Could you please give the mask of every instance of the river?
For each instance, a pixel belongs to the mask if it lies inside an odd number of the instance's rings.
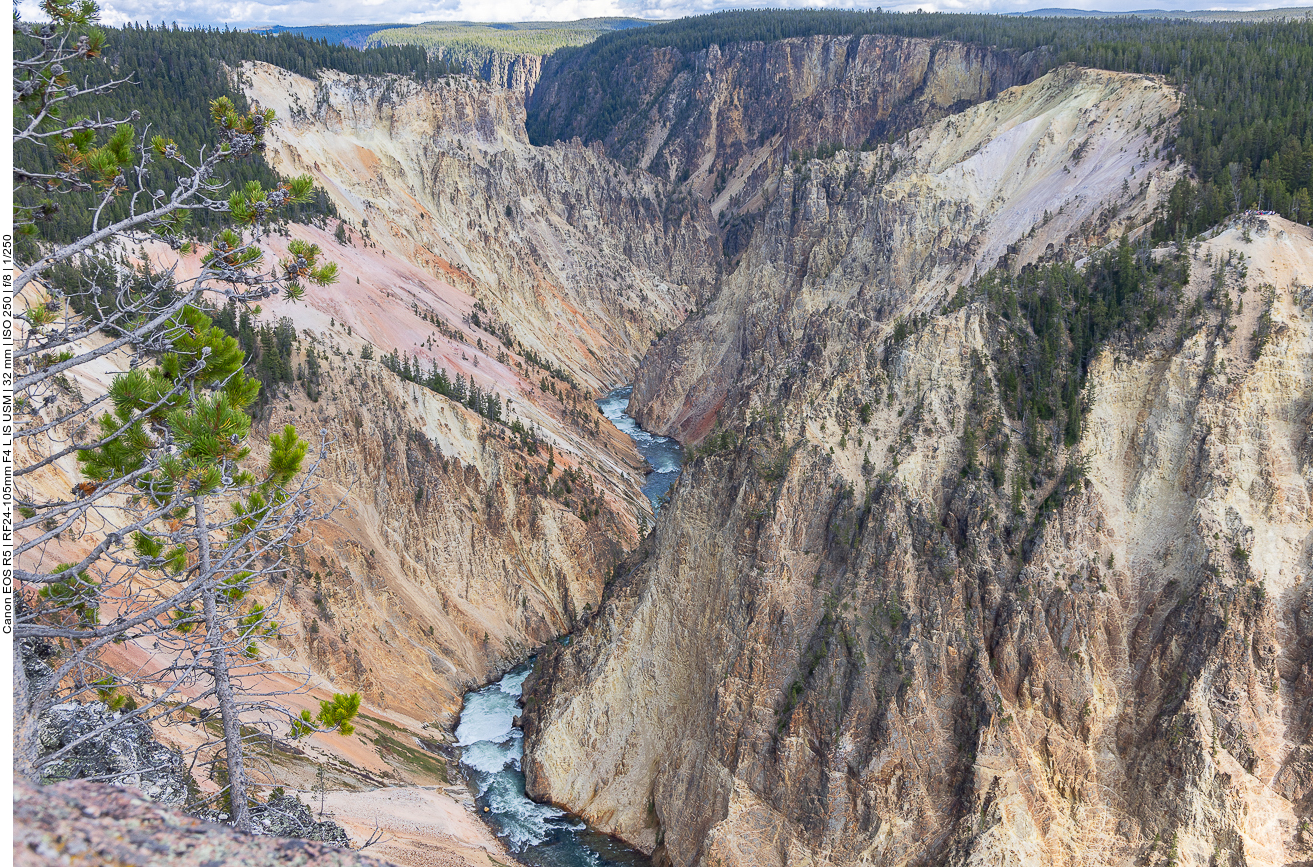
[[[679,473],[683,458],[683,450],[677,441],[668,437],[656,435],[642,429],[634,418],[625,412],[633,389],[632,385],[614,389],[596,402],[606,418],[631,438],[652,469],[641,488],[652,503],[655,510],[659,510],[660,502],[673,484]]]
[[[650,859],[611,837],[592,830],[580,818],[547,804],[540,804],[527,797],[522,767],[524,734],[513,722],[522,709],[522,686],[531,669],[532,660],[513,669],[495,683],[466,694],[456,733],[462,765],[476,792],[476,801],[483,817],[522,863],[540,867],[650,867]],[[656,510],[678,475],[684,455],[677,441],[645,431],[625,412],[633,386],[615,389],[597,401],[600,410],[616,427],[631,437],[651,468],[642,488]]]
[[[526,662],[505,675],[500,681],[467,694],[456,733],[466,774],[475,788],[477,806],[496,833],[521,862],[538,867],[649,867],[650,859],[613,838],[589,829],[582,820],[558,808],[532,801],[526,795],[522,768],[523,732],[512,723],[521,710],[521,687],[532,665]]]

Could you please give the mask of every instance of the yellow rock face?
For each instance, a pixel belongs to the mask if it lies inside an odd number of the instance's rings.
[[[988,320],[972,308],[942,312],[957,285],[998,264],[1016,269],[1056,251],[1076,259],[1128,230],[1136,237],[1177,172],[1154,158],[1156,138],[1171,129],[1179,98],[1158,80],[1065,67],[861,156],[847,154],[784,171],[747,248],[715,299],[646,357],[634,394],[646,425],[710,447],[687,467],[643,562],[603,598],[603,614],[570,645],[547,655],[529,689],[529,789],[682,866],[768,863],[1112,865],[1173,856],[1181,863],[1282,864],[1305,857],[1299,823],[1308,795],[1308,618],[1313,476],[1313,231],[1277,218],[1252,218],[1192,247],[1180,311],[1208,292],[1212,300],[1133,346],[1112,345],[1093,363],[1084,436],[1056,460],[1083,464],[1088,481],[1068,488],[1057,510],[1039,518],[1054,478],[1018,503],[1027,532],[1010,529],[1008,496],[962,480],[964,424],[977,376],[990,377]],[[916,322],[903,342],[887,343],[898,323]],[[1237,306],[1225,320],[1219,312],[1223,290]],[[721,430],[739,432],[741,445],[724,448]]]

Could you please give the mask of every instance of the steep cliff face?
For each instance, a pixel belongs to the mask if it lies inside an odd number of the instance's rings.
[[[909,134],[904,142],[789,167],[763,191],[769,198],[752,245],[735,263],[717,298],[654,349],[636,379],[633,406],[646,428],[695,444],[707,433],[732,389],[761,390],[756,378],[798,350],[793,344],[815,318],[846,309],[873,328],[934,309],[963,282],[1005,260],[1036,261],[1059,251],[1073,257],[1141,223],[1175,178],[1153,154],[1156,137],[1178,108],[1177,95],[1152,79],[1063,67],[1032,83]]]
[[[618,62],[601,83],[584,66],[592,56],[584,53],[562,60],[550,59],[529,103],[529,128],[542,140],[600,139],[614,158],[684,186],[699,199],[712,201],[715,213],[755,211],[763,202],[756,196],[766,180],[788,160],[791,151],[836,145],[852,149],[896,137],[914,127],[1033,79],[1043,70],[1048,58],[1038,53],[1024,55],[952,42],[877,36],[818,36],[714,47],[687,55],[675,48],[639,48]]]
[[[1170,127],[1176,97],[1157,81],[1067,68],[910,135],[906,143],[785,172],[759,230],[715,300],[647,357],[633,401],[648,425],[701,442],[658,525],[587,629],[544,657],[528,691],[526,770],[531,792],[566,806],[678,866],[809,863],[1088,864],[1283,864],[1307,859],[1309,651],[1313,372],[1313,231],[1274,219],[1233,228],[1189,251],[1190,274],[1173,319],[1141,341],[1106,349],[1091,368],[1084,433],[1069,451],[1058,436],[1039,470],[1015,423],[1003,424],[1002,479],[990,482],[970,467],[980,416],[1004,419],[997,319],[980,303],[942,305],[977,268],[1024,265],[1064,248],[1070,256],[1144,220],[1171,176],[1152,158],[1159,121]]]
[[[460,67],[467,73],[482,79],[497,87],[516,92],[524,102],[528,101],[541,75],[543,64],[543,55],[527,53],[512,53],[490,49],[480,52],[469,50],[454,52],[444,45],[439,45],[433,55]]]
[[[358,226],[366,226],[379,247],[427,270],[433,277],[483,301],[492,317],[507,324],[520,343],[560,365],[593,389],[626,381],[655,333],[673,326],[716,276],[717,245],[706,209],[672,208],[667,186],[649,175],[628,173],[594,150],[573,143],[534,149],[526,140],[522,100],[515,92],[459,76],[424,85],[397,78],[357,78],[326,72],[315,82],[271,66],[247,63],[239,76],[248,95],[285,119],[272,133],[267,157],[280,172],[310,174],[329,191],[341,211]]]
[[[317,404],[298,394],[289,408],[276,409],[268,422],[271,431],[291,422],[304,432],[327,431],[334,441],[316,475],[322,482],[315,498],[323,505],[340,504],[330,518],[313,525],[281,590],[286,610],[295,614],[283,626],[287,646],[315,672],[361,694],[375,706],[397,710],[423,721],[453,724],[463,691],[522,660],[533,648],[566,631],[598,601],[607,573],[635,538],[636,501],[623,481],[589,466],[579,455],[558,451],[553,479],[544,483],[547,453],[528,454],[507,430],[416,384],[401,382],[381,365],[334,358],[325,364],[323,395]],[[552,490],[566,469],[582,474],[569,494]]]

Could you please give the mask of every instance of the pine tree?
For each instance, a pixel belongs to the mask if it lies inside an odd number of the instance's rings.
[[[15,666],[16,769],[29,778],[105,730],[100,726],[42,756],[36,737],[38,719],[54,703],[91,699],[108,701],[128,718],[167,723],[184,694],[189,705],[212,703],[220,715],[224,737],[193,752],[223,778],[237,825],[250,829],[242,718],[257,698],[244,694],[234,673],[256,663],[261,641],[276,629],[273,613],[248,600],[251,588],[281,571],[281,551],[314,512],[309,471],[301,472],[309,448],[290,427],[272,439],[270,461],[257,473],[244,466],[251,420],[246,411],[258,397],[261,385],[242,369],[249,359],[238,340],[216,325],[200,307],[206,292],[242,305],[275,295],[300,298],[304,281],[331,284],[337,272],[314,245],[293,240],[287,258],[265,271],[256,241],[273,214],[312,195],[308,177],[266,188],[254,181],[226,191],[222,171],[260,151],[272,113],[240,110],[225,97],[208,105],[216,145],[194,159],[164,136],[138,137],[131,117],[84,122],[67,116],[64,105],[82,95],[113,91],[118,81],[80,92],[71,71],[102,52],[105,40],[92,28],[98,11],[90,0],[45,0],[51,23],[38,27],[16,19],[15,145],[47,146],[58,155],[53,169],[18,162],[14,184],[30,196],[16,196],[15,224],[34,244],[20,257],[15,289],[27,303],[15,356],[16,577],[23,600],[13,635],[20,647],[43,641],[55,649],[52,675],[30,682],[22,665]],[[202,249],[200,274],[186,282],[127,266],[107,248],[120,238],[161,237],[186,252],[198,243],[184,231],[191,209],[226,215],[233,225],[215,232]],[[61,210],[61,200],[98,214],[89,234],[60,243],[41,243],[39,227]],[[105,398],[84,398],[68,374],[104,368],[106,355],[121,351],[132,354],[129,370],[115,377]],[[126,640],[156,647],[158,665],[124,673],[112,669],[103,651]],[[52,463],[74,456],[83,476],[68,496],[51,496],[41,482]],[[162,162],[177,180],[169,194],[147,183],[146,167]],[[84,552],[77,562],[57,563],[50,547],[66,535]],[[336,702],[331,724],[347,723],[351,702]],[[226,312],[246,338],[249,317]],[[274,351],[292,336],[267,330]]]

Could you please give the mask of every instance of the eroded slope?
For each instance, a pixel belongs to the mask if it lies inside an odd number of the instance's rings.
[[[1090,372],[1088,421],[1074,449],[1052,442],[1046,464],[1029,454],[1018,423],[1004,425],[1000,484],[972,469],[967,445],[989,418],[1005,419],[996,315],[980,302],[941,308],[956,286],[1001,260],[1015,268],[1061,248],[1071,256],[1147,219],[1166,178],[1153,153],[1160,119],[1169,126],[1177,101],[1158,81],[1068,68],[911,135],[907,145],[785,172],[762,229],[716,300],[647,358],[634,400],[648,424],[704,443],[629,576],[604,597],[602,615],[567,648],[552,649],[531,689],[526,765],[531,789],[677,864],[894,863],[1005,864],[1284,863],[1305,858],[1308,624],[1313,348],[1313,232],[1276,219],[1235,228],[1188,252],[1191,276],[1173,318],[1144,343],[1106,350]]]
[[[728,393],[797,350],[789,344],[825,311],[850,311],[876,338],[881,324],[934,309],[961,283],[1007,258],[1030,262],[1059,252],[1071,257],[1143,221],[1172,181],[1163,161],[1155,157],[1156,141],[1179,106],[1177,95],[1158,80],[1065,67],[907,136],[906,142],[787,168],[771,187],[761,230],[714,301],[653,350],[636,381],[634,405],[645,427],[693,443],[705,436]]]
[[[550,58],[530,101],[530,127],[543,139],[599,138],[614,158],[681,185],[698,200],[712,201],[715,213],[753,211],[761,206],[760,189],[794,151],[839,146],[853,149],[901,136],[904,132],[1035,78],[1048,62],[1042,51],[1024,54],[948,41],[881,36],[820,36],[716,45],[687,55],[677,48],[634,47],[599,81],[588,51],[562,59]],[[742,242],[731,233],[727,243],[737,251]]]
[[[667,187],[647,174],[629,174],[593,150],[572,143],[537,149],[527,144],[521,95],[467,77],[454,77],[422,85],[400,78],[356,78],[325,71],[316,82],[265,64],[246,64],[239,73],[245,92],[285,120],[271,132],[268,160],[285,174],[311,173],[357,227],[366,225],[377,245],[482,300],[494,318],[507,323],[521,344],[555,361],[593,389],[626,381],[654,334],[677,323],[715,275],[714,237],[706,213],[667,209]]]

